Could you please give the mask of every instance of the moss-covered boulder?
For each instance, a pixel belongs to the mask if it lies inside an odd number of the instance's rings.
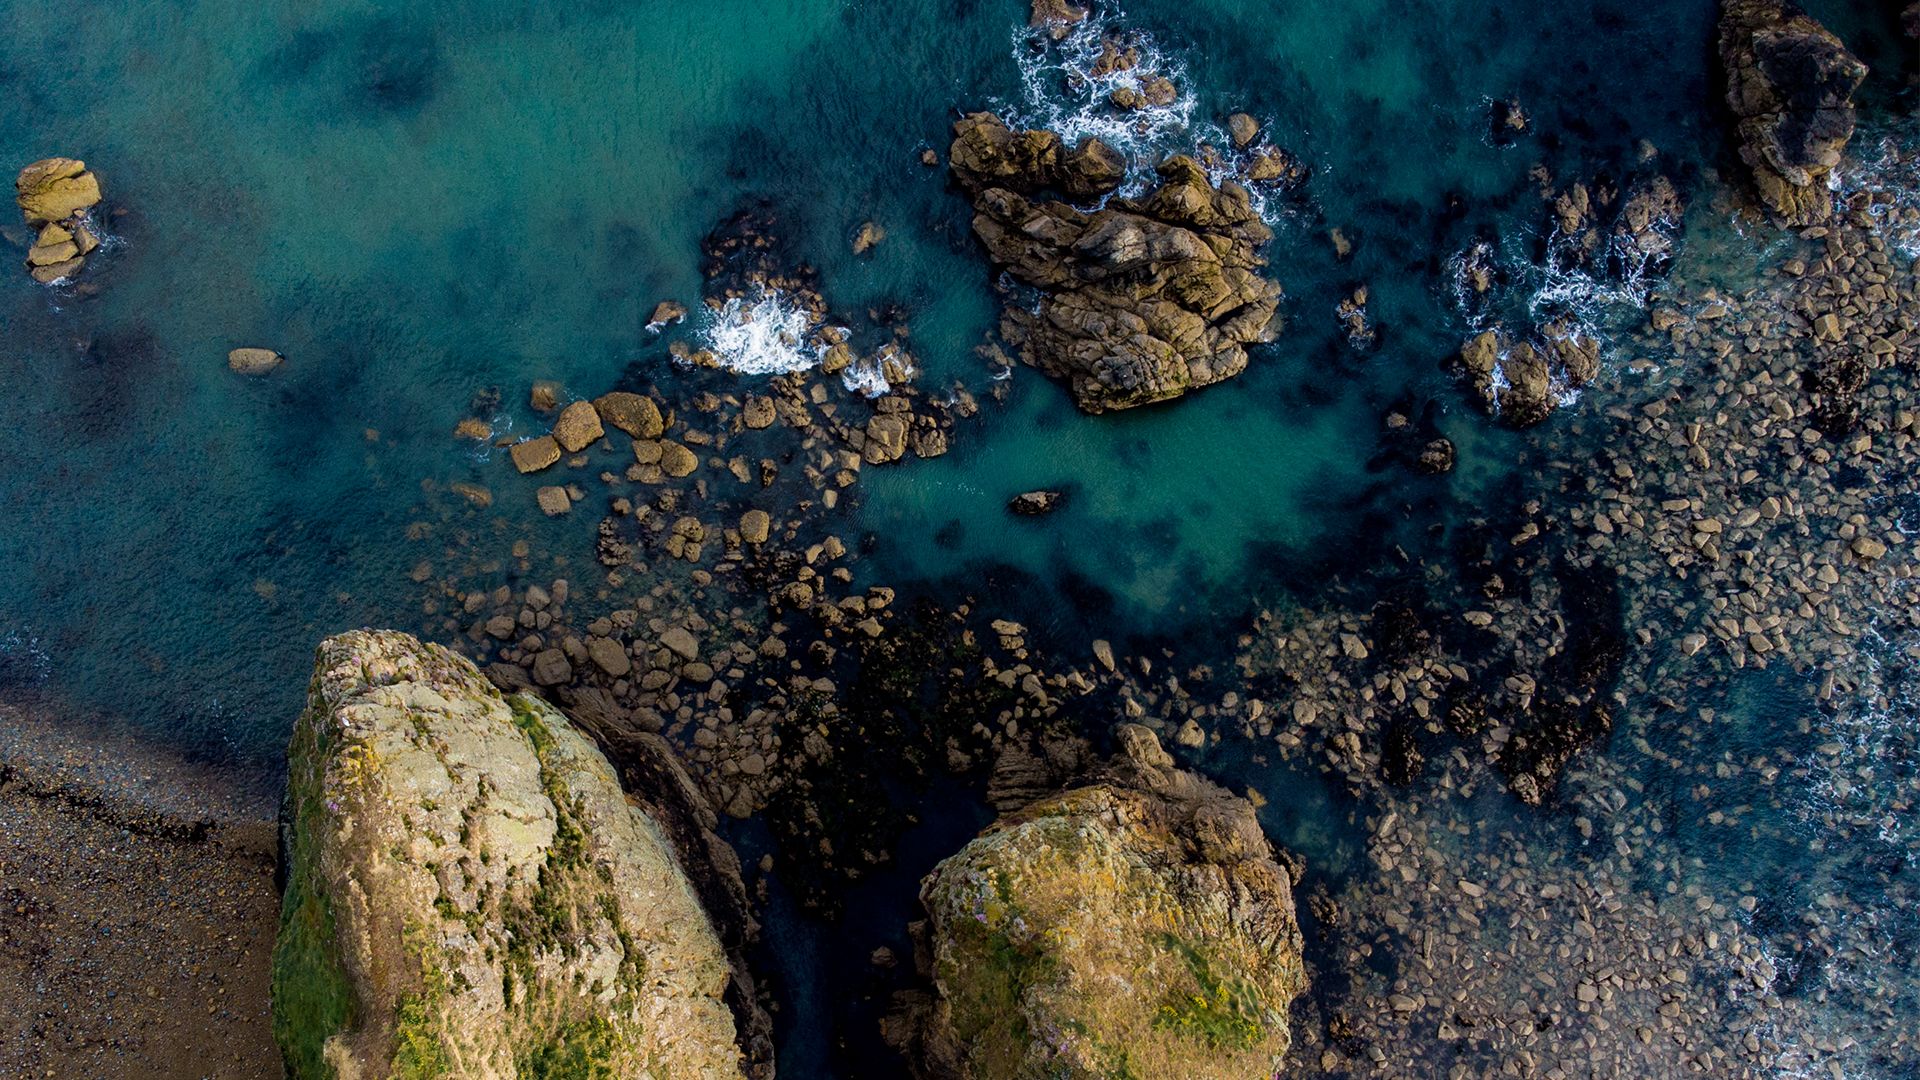
[[[468,661],[400,633],[359,631],[329,639],[319,649],[317,669],[290,747],[285,896],[273,975],[274,1026],[292,1078],[739,1077],[745,1075],[733,1015],[724,999],[732,974],[725,948],[659,825],[626,797],[605,757],[558,712],[531,696],[503,697]]]
[[[934,871],[923,883],[923,946],[933,987],[888,1021],[888,1037],[907,1052],[919,1075],[943,1080],[1154,1080],[1253,1080],[1273,1076],[1290,1044],[1287,1008],[1305,982],[1289,872],[1278,863],[1247,802],[1175,766],[1147,728],[1129,725],[1120,728],[1121,753],[1101,776],[1007,815]]]

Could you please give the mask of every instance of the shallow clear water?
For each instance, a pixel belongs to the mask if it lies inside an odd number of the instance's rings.
[[[1035,121],[1072,117],[1075,105],[1027,55],[1018,0],[525,4],[153,0],[98,6],[0,0],[0,144],[10,168],[53,153],[84,157],[105,181],[117,245],[89,274],[100,294],[87,300],[0,272],[0,685],[33,686],[130,719],[193,748],[270,762],[293,721],[317,638],[348,626],[421,624],[413,567],[442,557],[446,485],[465,480],[495,490],[498,547],[530,535],[590,566],[591,530],[540,518],[526,481],[449,435],[478,392],[499,389],[502,424],[539,425],[524,402],[533,379],[560,379],[574,396],[683,380],[665,349],[697,328],[643,329],[656,301],[699,299],[699,238],[742,205],[766,205],[793,257],[816,265],[836,319],[866,327],[869,307],[899,305],[928,390],[959,383],[984,396],[994,384],[974,350],[993,329],[997,308],[960,199],[918,152],[945,148],[955,110],[1003,106]],[[1036,372],[1014,370],[1006,404],[961,427],[946,458],[868,474],[852,525],[879,538],[861,571],[875,580],[952,579],[964,590],[1007,574],[1045,586],[1006,600],[1055,641],[1222,626],[1396,544],[1418,546],[1431,519],[1467,515],[1512,481],[1518,437],[1486,425],[1439,365],[1469,329],[1445,282],[1444,261],[1482,235],[1523,256],[1543,223],[1528,168],[1544,161],[1560,180],[1631,173],[1643,139],[1689,194],[1724,163],[1708,79],[1713,4],[1616,0],[1492,6],[1443,0],[1374,0],[1340,5],[1217,0],[1132,0],[1109,21],[1144,32],[1190,98],[1190,127],[1172,118],[1150,133],[1155,148],[1189,148],[1242,108],[1314,170],[1305,192],[1268,201],[1289,329],[1239,378],[1170,407],[1090,420]],[[1462,461],[1446,482],[1368,468],[1387,408],[1433,404]],[[1351,860],[1351,810],[1331,800],[1266,813],[1274,834],[1327,864]],[[1868,5],[1808,3],[1874,64],[1902,62]],[[1382,344],[1362,355],[1342,340],[1333,306],[1366,283]],[[1787,845],[1740,850],[1743,880],[1825,873]],[[1533,133],[1507,148],[1487,138],[1487,102],[1516,94],[1533,116]],[[1007,497],[1043,485],[1069,489],[1066,508],[1038,522],[1004,514]],[[238,344],[277,348],[289,363],[266,380],[232,376],[223,359]],[[1727,229],[1696,203],[1685,243],[1712,253]],[[867,219],[888,230],[873,256],[854,257],[849,240]],[[825,1074],[826,1050],[809,1046],[790,1075]],[[1601,408],[1625,356],[1579,406]],[[1337,259],[1330,228],[1355,244]]]

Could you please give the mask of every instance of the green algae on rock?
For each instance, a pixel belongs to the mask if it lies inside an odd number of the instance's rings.
[[[938,1080],[1013,1080],[1182,1077],[1194,1080],[1243,1080],[1274,1075],[1291,1043],[1286,1010],[1306,984],[1289,872],[1276,859],[1248,802],[1176,766],[1148,728],[1124,724],[1117,733],[1121,754],[1093,781],[1008,814],[929,875],[922,888],[933,993],[908,996],[906,1008],[888,1020],[888,1038],[907,1052],[918,1074]]]
[[[626,797],[605,757],[556,710],[530,695],[502,696],[466,659],[398,632],[355,631],[322,643],[308,701],[291,740],[285,847],[289,864],[273,973],[274,1023],[291,1078],[673,1075],[725,1079],[747,1075],[725,993],[732,977],[728,953],[660,826]]]

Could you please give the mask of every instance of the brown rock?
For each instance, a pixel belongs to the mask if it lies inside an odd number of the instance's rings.
[[[532,384],[529,394],[529,404],[535,411],[543,413],[551,412],[558,408],[562,387],[558,382],[550,380],[539,380]]]
[[[541,510],[548,516],[561,516],[569,512],[571,505],[571,500],[566,488],[559,486],[543,486],[536,491],[536,500]]]
[[[766,511],[758,509],[750,509],[744,512],[740,520],[739,532],[742,540],[750,544],[760,544],[766,542],[770,534],[770,516]]]
[[[1237,112],[1228,117],[1227,126],[1231,139],[1235,147],[1244,148],[1251,144],[1259,135],[1259,123],[1255,118],[1245,112]]]
[[[675,440],[659,440],[659,467],[668,477],[681,478],[686,477],[697,469],[699,462],[697,456],[685,446]]]
[[[656,403],[649,396],[616,390],[593,400],[593,405],[603,422],[637,439],[656,439],[664,432],[664,419]]]
[[[775,421],[777,413],[772,399],[761,396],[750,396],[744,402],[742,420],[745,426],[750,429],[764,429],[771,426]]]
[[[562,410],[553,427],[552,434],[562,451],[569,453],[578,452],[600,438],[604,432],[598,412],[592,403],[585,401],[575,401]]]
[[[101,201],[102,193],[98,180],[80,160],[66,158],[47,158],[22,168],[16,180],[16,199],[28,223],[36,225],[47,222],[64,221],[95,206]]]
[[[870,418],[865,430],[864,460],[871,465],[896,461],[904,455],[907,449],[907,422],[905,417],[896,413],[882,413]]]
[[[608,638],[595,636],[588,639],[586,648],[591,661],[607,675],[613,678],[622,678],[632,670],[631,659],[625,649],[619,643]]]
[[[852,251],[857,255],[866,253],[876,246],[885,238],[886,232],[882,227],[873,222],[869,221],[862,224],[856,234],[852,243]]]
[[[492,435],[492,428],[487,421],[474,417],[467,417],[458,422],[454,431],[455,437],[483,441],[491,439]]]
[[[1725,75],[1727,102],[1736,119],[1739,149],[1761,201],[1789,224],[1802,225],[1828,218],[1833,200],[1826,182],[1856,126],[1852,94],[1866,78],[1868,68],[1850,53],[1841,40],[1793,4],[1778,0],[1725,0],[1720,20],[1719,51]]]
[[[976,194],[998,187],[1024,194],[1051,188],[1075,200],[1093,200],[1110,193],[1124,180],[1125,161],[1117,151],[1098,139],[1086,138],[1075,149],[1067,149],[1058,135],[1048,131],[1013,131],[996,115],[984,112],[967,115],[954,125],[955,139],[949,154],[949,169],[965,191]]]
[[[517,470],[523,474],[534,473],[545,469],[558,462],[561,456],[561,451],[555,439],[549,435],[514,443],[509,450],[510,456]]]
[[[665,300],[656,305],[647,325],[649,329],[658,329],[665,326],[683,321],[687,314],[687,308],[677,301]]]
[[[275,351],[261,348],[235,348],[228,353],[228,362],[230,370],[236,373],[246,375],[258,375],[267,373],[279,367],[284,361],[284,357]]]

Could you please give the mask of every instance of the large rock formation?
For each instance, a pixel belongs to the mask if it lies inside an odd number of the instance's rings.
[[[290,748],[285,896],[273,975],[274,1024],[292,1078],[606,1076],[744,1077],[749,1073],[727,997],[733,977],[727,949],[660,824],[624,795],[605,757],[556,710],[529,695],[504,698],[463,658],[400,633],[358,631],[327,640]]]
[[[1720,21],[1719,49],[1727,85],[1727,101],[1736,119],[1740,156],[1749,168],[1760,200],[1790,224],[1806,224],[1827,218],[1832,206],[1826,181],[1853,132],[1855,120],[1851,95],[1867,75],[1867,67],[1847,51],[1841,40],[1793,4],[1780,0],[1725,0]]]
[[[1116,153],[1093,139],[1070,151],[1050,132],[1013,132],[991,114],[974,114],[958,122],[950,160],[956,181],[972,197],[974,230],[994,262],[1042,294],[1038,312],[1009,308],[1005,328],[1027,362],[1068,383],[1076,404],[1091,414],[1167,400],[1244,371],[1247,345],[1273,340],[1281,289],[1260,273],[1266,262],[1257,252],[1272,236],[1251,207],[1248,191],[1229,180],[1216,188],[1193,159],[1177,155],[1159,166],[1160,185],[1140,199],[1111,198],[1098,210],[1084,211],[1056,200],[1034,201],[1026,196],[1049,189],[1080,201],[1114,192],[1123,178]]]
[[[903,1010],[887,1021],[888,1037],[907,1052],[918,1075],[939,1080],[1089,1080],[1116,1076],[1224,1080],[1274,1076],[1290,1044],[1287,1008],[1305,982],[1289,872],[1277,862],[1248,802],[1175,767],[1149,729],[1125,724],[1118,731],[1120,754],[1086,783],[1008,814],[930,874],[921,888],[928,919],[921,932],[933,991],[908,996]]]
[[[16,200],[27,223],[39,230],[26,260],[31,277],[46,285],[73,277],[83,267],[86,258],[101,242],[88,213],[103,199],[99,182],[82,161],[66,158],[47,158],[24,167],[16,178]]]

